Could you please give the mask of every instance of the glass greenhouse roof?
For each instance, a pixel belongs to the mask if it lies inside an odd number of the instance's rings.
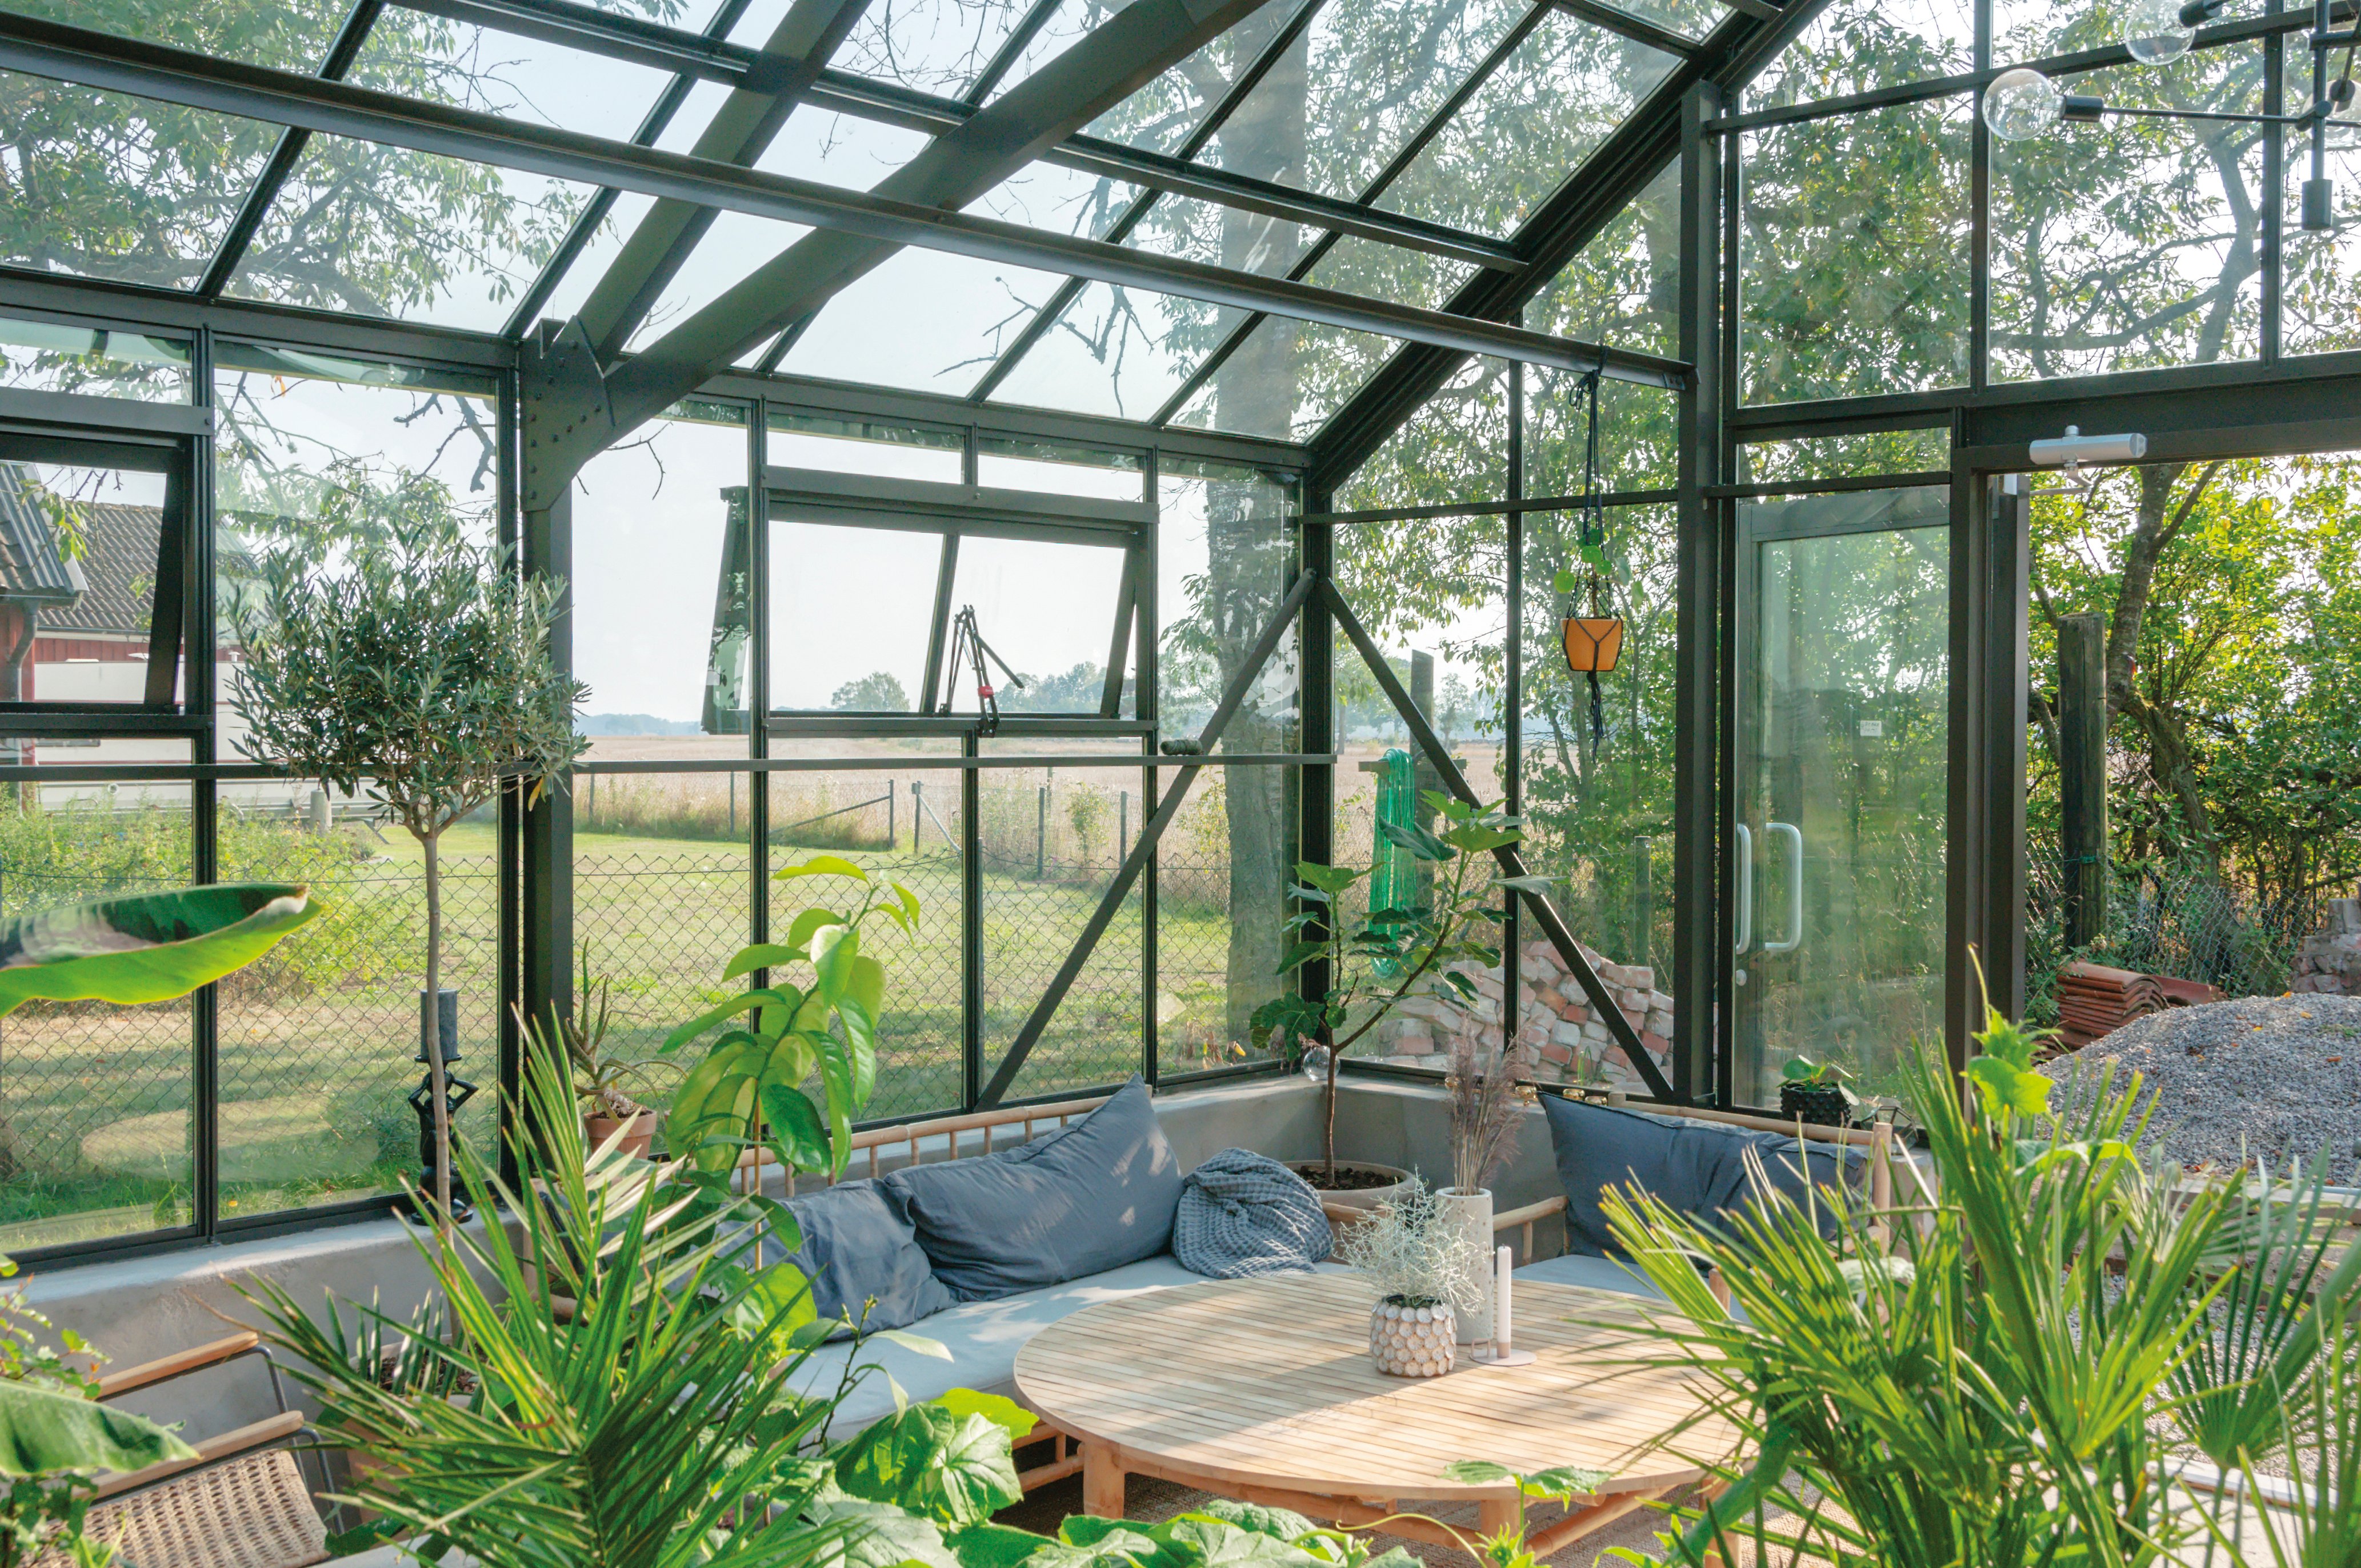
[[[963,206],[970,217],[1437,313],[1488,268],[1515,274],[1551,203],[1632,113],[1776,8],[1751,0],[1272,0],[1190,49],[1137,23],[1121,0],[225,0],[162,8],[136,0],[6,0],[5,10],[223,60],[345,82],[417,102],[889,197],[926,176],[928,148],[1022,87],[1034,157]],[[587,181],[274,123],[260,98],[253,118],[0,70],[0,178],[31,199],[6,201],[1,268],[520,337],[538,320],[582,314],[603,357],[639,352],[741,302],[731,292],[790,247],[821,245],[807,225],[729,210],[689,221],[680,204]],[[1007,403],[1303,441],[1403,345],[1401,338],[1039,267],[912,247],[862,265],[818,306],[735,356],[738,365]],[[1114,104],[1060,57],[1107,27],[1139,35],[1134,88]]]

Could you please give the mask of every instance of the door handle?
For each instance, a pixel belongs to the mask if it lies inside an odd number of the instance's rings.
[[[1752,841],[1750,828],[1743,823],[1736,823],[1734,828],[1737,841],[1735,916],[1737,922],[1732,952],[1741,958],[1749,950],[1752,939]]]
[[[1789,823],[1771,822],[1766,824],[1766,834],[1786,837],[1788,843],[1789,879],[1787,931],[1784,939],[1778,941],[1764,940],[1763,950],[1766,955],[1784,954],[1796,949],[1802,943],[1804,927],[1803,892],[1804,840],[1799,828]]]

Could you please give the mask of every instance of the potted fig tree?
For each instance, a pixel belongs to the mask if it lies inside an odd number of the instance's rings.
[[[1322,1075],[1325,1098],[1323,1160],[1298,1165],[1297,1172],[1330,1200],[1364,1208],[1396,1192],[1409,1174],[1389,1167],[1336,1159],[1335,1125],[1338,1060],[1410,998],[1430,992],[1472,1009],[1479,995],[1470,970],[1499,967],[1501,954],[1486,938],[1486,928],[1499,920],[1495,895],[1546,885],[1547,879],[1492,877],[1480,869],[1494,850],[1522,841],[1520,823],[1499,811],[1428,791],[1422,799],[1437,822],[1433,831],[1415,823],[1379,822],[1381,833],[1431,870],[1429,898],[1415,906],[1367,910],[1357,919],[1348,916],[1344,901],[1371,870],[1299,862],[1298,883],[1290,890],[1298,906],[1284,926],[1294,937],[1279,973],[1291,977],[1314,959],[1325,959],[1329,985],[1318,997],[1297,990],[1261,1005],[1253,1015],[1251,1037],[1257,1047],[1274,1048]]]

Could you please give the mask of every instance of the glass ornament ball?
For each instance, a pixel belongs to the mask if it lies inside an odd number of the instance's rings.
[[[2039,136],[2059,122],[2064,95],[2056,83],[2037,71],[2022,67],[2005,71],[1987,87],[1983,108],[1984,118],[1993,134],[2005,141],[2019,142]]]
[[[2136,0],[2125,14],[2123,41],[2136,61],[2158,66],[2178,59],[2189,50],[2193,41],[2193,30],[2181,22],[2180,0]]]

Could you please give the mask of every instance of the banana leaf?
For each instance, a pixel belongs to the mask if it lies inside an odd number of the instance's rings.
[[[90,1475],[104,1471],[131,1472],[165,1460],[195,1457],[195,1452],[172,1432],[140,1417],[65,1393],[21,1382],[0,1380],[0,1475],[23,1478],[71,1471]]]
[[[63,1001],[94,1000],[126,1005],[173,1000],[258,960],[285,936],[315,916],[325,906],[301,884],[242,883],[187,888],[166,893],[115,897],[49,908],[0,923],[0,1017],[31,999]]]

